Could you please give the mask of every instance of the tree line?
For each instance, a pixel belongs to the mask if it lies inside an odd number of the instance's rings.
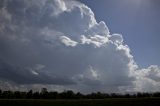
[[[83,94],[79,92],[75,93],[71,90],[63,91],[64,92],[51,91],[47,91],[47,89],[45,88],[41,88],[43,89],[39,92],[33,92],[32,90],[26,91],[28,92],[20,91],[4,91],[0,90],[0,99],[97,99],[114,98],[135,98],[152,97],[160,97],[160,92],[150,93],[141,93],[127,94],[111,93],[110,94],[106,93],[103,93],[99,92],[87,94]]]

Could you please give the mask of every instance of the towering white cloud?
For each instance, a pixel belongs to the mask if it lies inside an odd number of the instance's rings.
[[[97,91],[110,92],[141,91],[148,91],[154,88],[154,91],[159,90],[155,87],[159,86],[159,72],[160,70],[158,66],[152,66],[146,69],[139,69],[130,52],[130,48],[125,44],[124,44],[122,35],[118,34],[110,34],[110,33],[104,21],[97,22],[91,9],[85,5],[76,1],[72,0],[1,0],[0,3],[0,64],[0,86],[3,88],[10,85],[17,89],[15,86],[22,89],[27,88],[47,85],[51,89],[72,89],[76,91],[87,92]]]

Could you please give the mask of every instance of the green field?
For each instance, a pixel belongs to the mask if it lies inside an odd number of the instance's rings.
[[[17,100],[16,99],[14,100],[0,100],[0,106],[160,106],[160,98],[128,98],[130,99],[124,98],[114,98],[112,99],[93,100],[86,100],[88,99],[84,100],[19,100],[21,99]]]

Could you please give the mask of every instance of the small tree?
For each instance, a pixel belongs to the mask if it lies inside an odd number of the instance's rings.
[[[33,91],[31,90],[30,89],[27,93],[27,98],[30,99],[31,99],[33,95]]]
[[[47,88],[42,88],[41,91],[41,96],[43,99],[47,99],[48,97],[48,93]]]

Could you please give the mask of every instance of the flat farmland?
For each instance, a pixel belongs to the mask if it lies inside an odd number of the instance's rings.
[[[69,99],[65,100],[66,99],[58,100],[49,100],[43,99],[45,100],[39,99],[1,99],[0,102],[0,106],[160,106],[160,98],[111,98],[107,99],[88,99],[76,100],[72,99],[68,100]]]

